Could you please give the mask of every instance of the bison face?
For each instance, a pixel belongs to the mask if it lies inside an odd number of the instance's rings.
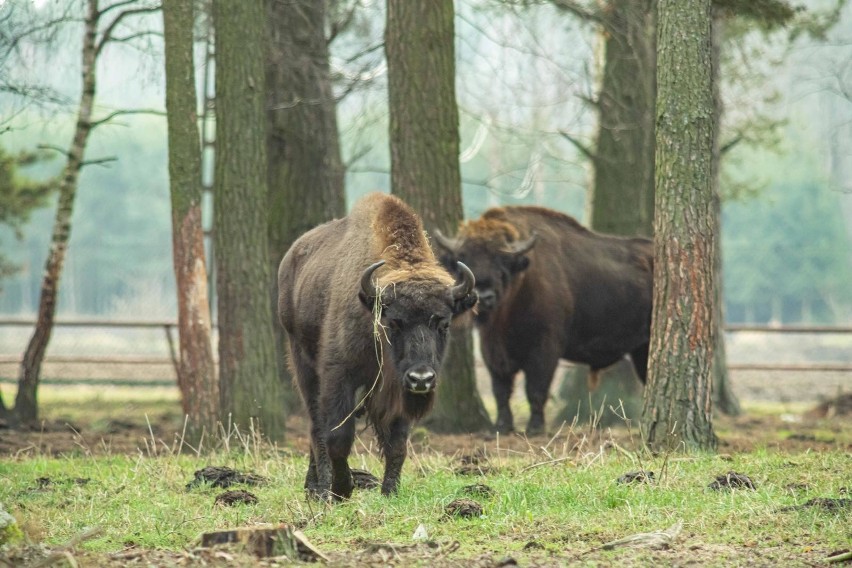
[[[527,254],[534,246],[537,238],[535,234],[525,241],[504,245],[487,240],[470,238],[463,240],[451,240],[436,232],[436,240],[442,250],[440,256],[441,263],[451,272],[456,263],[463,263],[469,266],[475,277],[475,288],[479,298],[477,308],[476,323],[481,324],[487,322],[516,279],[518,275],[528,268],[530,260]]]
[[[434,390],[446,348],[449,329],[452,319],[473,307],[477,301],[473,273],[466,267],[459,267],[463,281],[455,286],[448,286],[433,279],[412,279],[387,286],[379,292],[370,279],[370,274],[382,264],[377,263],[365,271],[360,296],[362,302],[372,313],[376,306],[380,305],[380,332],[386,340],[384,344],[404,389],[413,394],[428,394]]]

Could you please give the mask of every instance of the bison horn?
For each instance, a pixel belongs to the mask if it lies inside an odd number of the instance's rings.
[[[509,247],[508,252],[514,255],[520,256],[528,252],[535,246],[538,236],[535,232],[532,232],[531,236],[526,240],[516,243]]]
[[[451,239],[445,236],[439,229],[434,229],[434,238],[437,243],[446,250],[450,252],[455,252],[459,247],[459,241],[455,239]]]
[[[386,263],[382,260],[370,265],[363,273],[360,282],[363,293],[369,298],[374,298],[378,296],[378,291],[372,280],[372,273]]]
[[[454,286],[452,290],[452,298],[455,300],[460,300],[464,298],[474,289],[475,283],[475,278],[472,272],[464,263],[457,261],[458,267],[462,275],[463,280],[461,284]]]

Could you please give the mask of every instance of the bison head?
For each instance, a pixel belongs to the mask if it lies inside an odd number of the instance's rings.
[[[428,394],[434,390],[447,343],[449,327],[453,318],[471,309],[477,300],[474,275],[468,267],[459,262],[457,267],[463,281],[455,285],[449,286],[429,272],[423,273],[413,271],[404,279],[379,287],[372,280],[372,273],[383,265],[385,261],[380,261],[366,268],[361,278],[360,300],[373,314],[378,307],[382,332],[390,347],[391,359],[404,389],[414,394]],[[446,278],[442,269],[436,265],[436,269]]]
[[[441,250],[440,261],[451,272],[456,264],[462,265],[467,264],[475,275],[476,288],[479,297],[476,320],[478,324],[486,322],[500,302],[516,277],[529,266],[530,260],[527,255],[535,245],[537,238],[535,232],[527,240],[504,242],[493,239],[473,236],[456,239],[448,238],[436,229],[435,240]]]

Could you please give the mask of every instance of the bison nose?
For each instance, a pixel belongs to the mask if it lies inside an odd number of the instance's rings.
[[[479,299],[479,303],[482,308],[487,310],[493,308],[496,302],[496,295],[494,291],[489,289],[484,290],[478,290]]]
[[[434,389],[436,381],[436,374],[431,368],[420,368],[418,369],[409,371],[406,375],[405,379],[408,390],[415,393],[428,393]]]

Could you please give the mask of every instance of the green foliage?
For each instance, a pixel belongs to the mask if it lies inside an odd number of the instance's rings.
[[[842,319],[838,309],[852,307],[852,289],[848,284],[852,279],[852,248],[846,234],[838,197],[825,182],[819,181],[813,158],[798,152],[782,156],[757,152],[747,155],[751,170],[761,172],[784,169],[787,179],[771,183],[758,199],[748,198],[725,204],[723,212],[724,283],[730,316],[737,314],[736,305],[757,307],[767,311],[771,302],[780,302],[793,319],[799,319],[808,306],[815,309],[814,318],[825,323]]]
[[[8,154],[0,147],[0,225],[5,225],[13,230],[16,239],[22,239],[21,228],[28,221],[33,210],[45,206],[51,193],[57,185],[53,179],[47,182],[35,182],[21,175],[20,169],[37,165],[48,160],[49,156],[41,152],[23,152],[14,156]],[[17,267],[0,253],[0,280],[14,273]]]

